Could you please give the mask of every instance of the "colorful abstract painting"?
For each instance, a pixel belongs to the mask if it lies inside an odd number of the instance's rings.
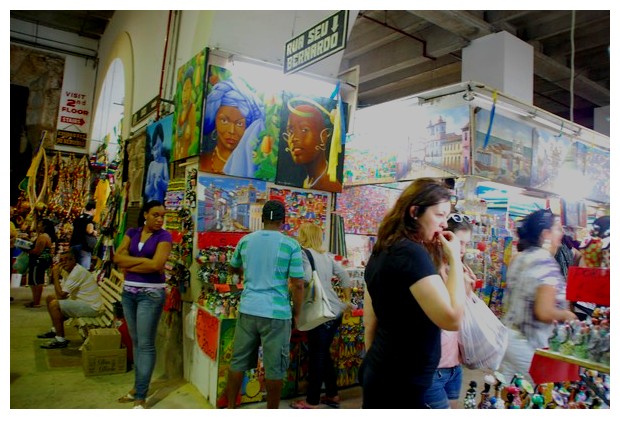
[[[380,224],[388,210],[392,207],[402,190],[388,188],[383,186],[371,185],[359,186],[345,187],[343,192],[337,196],[336,203],[336,212],[344,218],[345,234],[359,234],[376,235]]]
[[[273,187],[269,189],[269,199],[282,201],[286,207],[286,216],[283,231],[290,236],[296,237],[300,226],[304,223],[311,222],[321,227],[325,233],[324,242],[327,242],[329,231],[328,212],[330,205],[330,197],[329,193],[279,187]]]
[[[189,61],[178,69],[177,76],[175,99],[175,109],[173,125],[172,160],[175,161],[198,155],[200,146],[201,126],[201,119],[204,91],[204,80],[206,69],[207,48],[197,54]]]

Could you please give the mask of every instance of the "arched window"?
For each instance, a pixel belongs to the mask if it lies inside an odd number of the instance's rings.
[[[121,126],[124,114],[125,80],[123,63],[120,58],[116,58],[112,62],[109,67],[106,74],[96,109],[93,124],[89,149],[90,154],[94,154],[102,144],[106,144],[108,163],[114,160],[118,154],[119,146],[118,142],[121,137]]]

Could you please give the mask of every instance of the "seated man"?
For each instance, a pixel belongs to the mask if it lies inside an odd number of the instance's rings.
[[[40,346],[45,349],[55,349],[67,347],[69,341],[64,338],[64,320],[75,317],[97,317],[103,308],[103,302],[98,285],[93,275],[85,268],[77,263],[78,257],[75,250],[70,250],[60,255],[59,263],[52,268],[52,278],[56,296],[50,295],[46,298],[47,306],[53,326],[49,332],[39,335],[38,338],[55,338],[51,343]],[[61,285],[60,279],[61,268],[66,271]]]

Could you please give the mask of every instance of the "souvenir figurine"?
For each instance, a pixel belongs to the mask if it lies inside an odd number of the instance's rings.
[[[475,381],[471,381],[469,384],[470,388],[467,391],[464,400],[464,408],[467,409],[472,409],[476,408],[476,403],[475,399],[477,383]]]
[[[484,388],[480,395],[480,401],[477,407],[479,409],[488,409],[492,406],[491,405],[489,401],[491,384],[485,382],[484,384]]]
[[[553,400],[547,404],[547,408],[555,408],[559,407],[561,408],[565,408],[565,397],[559,391],[554,389],[551,392]]]
[[[560,343],[558,328],[558,323],[555,319],[553,322],[553,327],[551,336],[549,338],[549,348],[553,351],[559,351]]]
[[[544,404],[544,399],[543,395],[537,393],[532,396],[531,403],[531,408],[536,409],[542,409]]]
[[[506,408],[511,409],[517,409],[521,408],[521,399],[519,394],[520,392],[518,387],[514,385],[511,385],[506,387],[507,397]]]
[[[600,326],[594,325],[590,333],[590,339],[587,346],[587,351],[589,359],[596,362],[600,362],[602,355],[602,345],[601,330]]]
[[[587,358],[588,353],[587,344],[587,339],[589,335],[589,329],[583,321],[581,327],[576,330],[573,339],[574,346],[573,351],[573,355],[578,358],[584,359]]]
[[[598,409],[602,408],[602,401],[598,398],[593,398],[591,404],[589,408],[592,409]]]
[[[578,391],[575,396],[575,401],[581,403],[585,403],[587,400],[588,396],[586,392],[586,387],[585,385],[581,385]]]
[[[566,323],[561,326],[559,331],[560,341],[560,345],[559,352],[565,355],[573,355],[573,350],[574,344],[572,340],[572,329],[570,323]]]
[[[503,375],[496,370],[494,374],[495,382],[495,395],[492,399],[496,399],[493,402],[493,408],[498,409],[504,409],[505,405],[504,401],[500,395],[502,387],[505,383],[505,379]]]

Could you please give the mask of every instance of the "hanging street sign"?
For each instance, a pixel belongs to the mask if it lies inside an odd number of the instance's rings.
[[[288,41],[285,45],[284,68],[284,73],[287,74],[295,72],[346,48],[346,39],[348,32],[348,10],[342,10],[327,18],[299,35]]]
[[[66,130],[57,130],[56,139],[56,145],[64,145],[77,147],[82,148],[86,148],[87,138],[87,134],[85,133],[68,131]]]

